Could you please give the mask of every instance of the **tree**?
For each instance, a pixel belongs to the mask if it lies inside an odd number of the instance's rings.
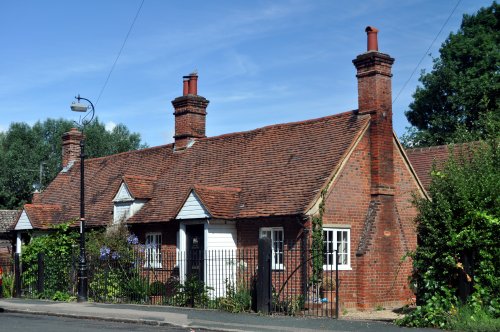
[[[38,122],[31,126],[25,123],[13,123],[5,133],[0,133],[0,208],[7,209],[13,209],[21,207],[25,202],[30,202],[34,190],[33,184],[37,183],[42,188],[52,181],[61,169],[62,134],[74,126],[73,122],[62,119],[48,119],[43,122]],[[86,143],[86,154],[88,158],[99,157],[146,147],[141,141],[140,134],[130,132],[127,127],[122,124],[117,125],[112,131],[107,131],[104,125],[97,118],[85,129]],[[43,168],[43,173],[40,173],[41,164]]]
[[[440,57],[434,60],[433,70],[429,73],[422,72],[419,80],[422,85],[418,87],[413,95],[414,100],[409,106],[410,110],[405,112],[408,120],[412,126],[402,138],[403,143],[407,146],[426,146],[473,141],[497,135],[500,131],[500,51],[500,13],[498,4],[494,2],[490,7],[482,8],[474,15],[464,15],[460,29],[455,33],[451,33],[440,49]]]
[[[500,147],[498,140],[488,143],[463,144],[461,150],[450,152],[451,158],[441,170],[433,169],[429,192],[430,199],[420,198],[415,201],[418,209],[417,226],[419,244],[414,256],[414,270],[413,281],[417,286],[418,306],[416,310],[405,318],[401,323],[411,326],[428,326],[450,328],[459,317],[463,302],[476,318],[483,314],[495,319],[496,328],[500,327],[500,259],[500,248],[498,244],[498,233],[500,228]],[[475,321],[477,331],[482,330],[477,326],[479,322]]]

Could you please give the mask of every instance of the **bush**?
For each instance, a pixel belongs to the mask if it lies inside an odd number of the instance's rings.
[[[242,285],[234,286],[233,283],[226,279],[226,297],[219,299],[218,303],[218,307],[223,310],[234,313],[246,312],[251,310],[252,304],[252,294],[250,289],[246,288]]]
[[[208,304],[209,300],[208,292],[214,288],[205,286],[205,283],[196,275],[191,275],[186,278],[183,284],[179,285],[179,289],[181,297],[178,301],[180,301],[180,305],[184,306],[197,307],[204,307]]]
[[[5,298],[9,298],[13,297],[14,285],[14,274],[12,273],[5,273],[3,276],[3,281],[2,296]]]
[[[79,234],[69,227],[69,222],[52,227],[56,231],[41,236],[33,237],[28,245],[23,248],[23,252],[21,259],[24,269],[22,276],[23,283],[30,286],[32,288],[37,279],[38,267],[38,254],[44,253],[44,291],[41,295],[33,291],[31,295],[34,295],[38,297],[52,299],[56,292],[69,293],[73,293],[73,288],[75,284],[72,273],[73,247],[76,245]]]
[[[159,281],[155,281],[149,285],[149,295],[152,296],[162,296],[166,295],[166,285]]]
[[[500,248],[498,244],[498,232],[500,224],[500,157],[497,140],[489,143],[480,143],[463,147],[462,154],[451,152],[452,157],[441,170],[433,169],[432,174],[432,181],[429,191],[430,199],[416,199],[419,245],[413,256],[414,270],[412,282],[417,285],[418,308],[397,323],[405,326],[450,328],[458,317],[453,314],[463,302],[477,313],[483,312],[494,319],[500,317],[500,259]]]

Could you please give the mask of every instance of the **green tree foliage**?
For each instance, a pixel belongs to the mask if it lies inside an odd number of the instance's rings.
[[[486,138],[492,134],[497,135],[500,131],[500,25],[500,15],[499,6],[495,1],[490,7],[481,9],[474,15],[464,15],[460,29],[455,33],[451,33],[440,49],[440,57],[434,60],[433,70],[429,73],[423,72],[419,79],[422,85],[417,88],[413,96],[415,100],[409,105],[410,110],[404,113],[412,126],[402,138],[403,143],[408,146],[428,146],[471,141]]]
[[[416,284],[420,304],[416,311],[406,317],[401,323],[411,326],[429,326],[451,328],[462,304],[459,300],[459,289],[460,281],[472,290],[472,295],[467,298],[467,306],[472,312],[481,313],[498,320],[500,313],[500,246],[498,246],[498,235],[500,231],[500,156],[498,141],[489,144],[483,143],[471,146],[472,150],[464,153],[454,152],[458,156],[449,160],[442,170],[434,170],[429,193],[431,199],[416,199],[416,205],[420,213],[417,218],[419,245],[414,256],[414,273],[413,280]],[[471,263],[470,268],[466,261],[466,255]]]
[[[42,122],[38,122],[31,126],[25,123],[12,123],[8,130],[0,135],[0,208],[7,209],[15,209],[30,201],[34,190],[33,183],[40,183],[40,166],[43,162],[43,172],[41,178],[41,184],[42,188],[52,181],[61,169],[62,137],[63,133],[68,131],[76,125],[71,121],[60,119],[48,119]],[[86,154],[88,158],[99,157],[146,147],[142,142],[139,133],[132,133],[122,124],[117,125],[113,130],[107,131],[103,123],[96,119],[85,128],[86,142]]]

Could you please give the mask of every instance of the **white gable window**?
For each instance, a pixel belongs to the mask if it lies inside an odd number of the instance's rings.
[[[284,234],[283,227],[264,227],[260,229],[260,238],[267,237],[271,239],[272,247],[272,270],[284,270],[283,260],[284,240]]]
[[[162,268],[161,249],[162,237],[161,233],[146,233],[146,240],[145,247],[146,245],[145,256],[145,261],[146,259],[145,267],[152,268]]]
[[[336,262],[335,260],[336,258],[335,250],[337,250],[339,259],[339,270],[347,270],[351,269],[350,264],[350,229],[334,228],[324,228],[323,231],[324,253],[324,270],[335,270]]]
[[[113,200],[114,205],[113,216],[113,223],[117,224],[133,216],[136,212],[140,210],[146,201],[133,198],[126,184],[123,182],[120,187],[117,194]]]

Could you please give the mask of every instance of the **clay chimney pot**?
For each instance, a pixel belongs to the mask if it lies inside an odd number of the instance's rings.
[[[367,50],[368,52],[373,51],[378,51],[378,41],[377,34],[379,30],[376,28],[371,26],[367,26],[365,30],[367,33]]]

